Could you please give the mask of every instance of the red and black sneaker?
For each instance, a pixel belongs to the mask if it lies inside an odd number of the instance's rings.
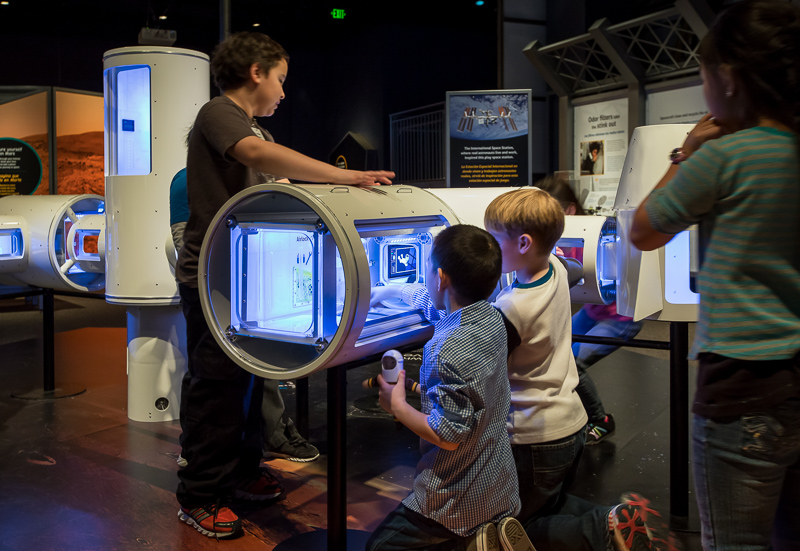
[[[242,530],[242,526],[241,521],[237,515],[227,507],[216,504],[209,504],[209,505],[188,509],[181,507],[178,512],[178,516],[180,520],[193,527],[202,534],[208,537],[214,537],[218,539],[231,538],[240,534]]]
[[[285,491],[280,482],[266,469],[262,467],[256,479],[246,480],[238,484],[234,492],[235,497],[245,500],[252,501],[261,501],[275,498],[281,495]]]
[[[613,508],[609,514],[609,528],[615,543],[615,547],[620,551],[677,551],[679,547],[673,535],[670,531],[658,512],[650,506],[650,501],[635,493],[622,495],[622,503]]]

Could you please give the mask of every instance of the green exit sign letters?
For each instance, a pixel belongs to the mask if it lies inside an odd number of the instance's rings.
[[[331,13],[333,19],[344,19],[346,14],[344,9],[333,9]]]

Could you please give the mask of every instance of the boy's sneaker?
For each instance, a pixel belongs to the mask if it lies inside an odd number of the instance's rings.
[[[479,527],[478,531],[472,537],[468,542],[467,551],[499,551],[500,548],[497,533],[497,529],[492,522],[487,522]]]
[[[622,497],[622,502],[611,510],[608,517],[609,527],[617,551],[674,551],[678,548],[666,525],[657,511],[649,507],[650,501],[637,494],[627,494]]]
[[[228,508],[217,504],[210,504],[205,506],[189,509],[181,507],[178,512],[178,516],[180,520],[193,527],[202,534],[208,537],[214,537],[218,539],[229,538],[239,535],[242,529],[241,521],[236,514]]]
[[[258,477],[254,479],[244,481],[238,485],[234,492],[235,497],[245,500],[254,501],[261,501],[275,498],[279,496],[284,492],[284,488],[276,478],[266,469],[260,469]]]
[[[586,445],[593,445],[598,443],[610,436],[615,430],[615,422],[613,417],[611,414],[607,414],[603,420],[588,423],[587,426],[586,441]]]
[[[536,551],[533,545],[527,535],[522,525],[514,517],[506,517],[499,522],[497,526],[499,534],[499,541],[504,551]]]
[[[296,462],[308,462],[315,461],[320,455],[319,450],[304,439],[300,438],[284,442],[278,449],[267,451],[264,455],[264,459],[267,460],[278,458]]]

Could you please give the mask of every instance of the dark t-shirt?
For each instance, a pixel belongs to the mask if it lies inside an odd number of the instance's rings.
[[[176,277],[179,282],[191,287],[198,287],[198,260],[203,240],[213,218],[228,199],[247,187],[276,180],[273,176],[261,173],[244,165],[225,153],[241,139],[254,135],[268,141],[274,141],[267,131],[262,128],[228,97],[221,96],[211,100],[200,109],[194,124],[189,142],[187,158],[187,188],[190,212],[184,235],[184,246],[181,248],[176,269]]]

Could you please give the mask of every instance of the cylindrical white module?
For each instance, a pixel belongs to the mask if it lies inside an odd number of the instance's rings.
[[[28,239],[24,247],[27,263],[23,270],[5,274],[0,278],[0,282],[10,285],[27,285],[46,288],[90,292],[102,289],[105,282],[105,273],[84,270],[76,257],[74,243],[69,241],[70,236],[83,238],[83,232],[71,232],[73,225],[78,224],[83,217],[102,214],[104,210],[104,201],[102,196],[87,194],[85,195],[9,196],[0,199],[0,215],[24,219],[27,226]]]
[[[564,251],[566,256],[576,258],[582,262],[584,273],[583,280],[569,290],[572,302],[598,304],[609,304],[615,300],[617,277],[617,264],[616,260],[617,244],[616,220],[610,217],[587,215],[570,215],[565,217],[565,229],[557,245]]]
[[[461,223],[470,224],[484,229],[484,216],[486,208],[496,197],[519,188],[515,187],[486,187],[482,188],[430,188],[426,190],[438,197],[450,207],[457,215]]]
[[[614,300],[616,277],[615,241],[616,229],[615,219],[597,216],[566,216],[565,228],[561,238],[557,243],[558,247],[582,251],[576,255],[583,266],[584,278],[570,290],[571,299],[576,302],[599,304],[608,304]],[[485,188],[432,188],[427,190],[441,199],[455,212],[461,222],[484,228],[484,216],[486,208],[497,196],[520,188],[514,187],[489,187]],[[514,278],[513,274],[503,274],[500,284],[501,288],[513,283]]]
[[[207,320],[218,343],[236,363],[259,376],[275,379],[294,378],[405,345],[424,342],[432,336],[433,326],[419,310],[399,304],[388,307],[370,308],[371,287],[425,282],[425,267],[434,237],[442,228],[459,222],[454,212],[434,195],[416,187],[397,185],[371,191],[349,186],[273,184],[250,187],[230,199],[215,217],[204,240],[199,263],[200,297]]]
[[[206,54],[186,49],[143,46],[110,50],[104,56],[106,165],[106,205],[107,213],[106,258],[107,262],[106,297],[109,303],[147,305],[176,304],[179,300],[173,269],[168,260],[165,244],[170,234],[169,214],[169,189],[172,178],[186,163],[186,137],[199,109],[209,98],[209,59]]]
[[[128,307],[128,350],[127,359],[128,381],[128,416],[131,420],[148,422],[169,421],[179,419],[181,384],[187,362],[185,348],[185,319],[180,307],[176,305],[132,307]]]

